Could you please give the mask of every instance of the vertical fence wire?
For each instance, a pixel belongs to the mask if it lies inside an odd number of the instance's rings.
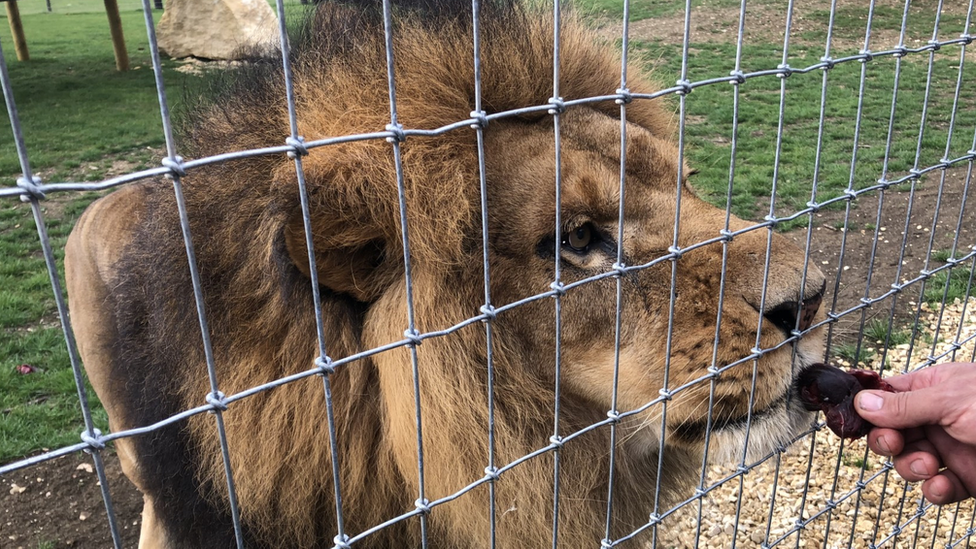
[[[921,112],[914,159],[910,172],[913,176],[910,198],[914,195],[917,184],[923,146],[923,141],[927,119],[934,66],[935,50],[930,50],[927,69],[925,89]],[[919,285],[917,304],[914,319],[913,331],[917,332],[923,304],[926,285],[928,278],[924,276]],[[937,43],[940,21],[942,12],[943,0],[939,0],[936,12],[932,36],[930,43]],[[936,206],[933,218],[933,226],[937,221],[939,214],[939,208],[941,204],[941,186],[936,201]],[[922,271],[923,274],[929,270],[931,258],[931,239]],[[909,343],[908,357],[911,357],[915,346],[916,339],[913,335]],[[907,221],[906,226],[910,226],[910,221]],[[906,239],[908,233],[906,228]]]
[[[616,261],[612,267],[620,272],[615,278],[614,354],[611,387],[611,405],[607,416],[614,420],[610,425],[609,457],[608,462],[606,519],[604,538],[601,542],[603,548],[609,547],[612,542],[612,520],[618,428],[618,403],[623,291],[623,275],[622,270],[625,266],[624,243],[624,234],[627,166],[626,162],[627,144],[627,106],[630,96],[627,77],[628,69],[630,0],[623,0],[623,23],[622,28],[620,86],[616,92],[624,97],[615,101],[619,105],[620,121],[620,154],[618,194],[617,239]]]
[[[946,182],[948,167],[944,165],[950,157],[959,104],[960,93],[962,86],[965,63],[965,46],[962,45],[957,72],[956,84],[954,90],[945,147],[940,162],[944,164],[939,170],[939,178],[937,202],[930,230],[930,236],[927,250],[925,272],[929,272],[929,261],[931,257],[938,225],[939,214]],[[940,302],[929,361],[934,362],[945,310],[952,272],[954,265],[950,263],[950,267],[946,274],[946,282]],[[955,258],[958,235],[957,231],[950,252],[950,259]],[[964,212],[965,199],[962,200],[959,212]],[[964,33],[968,32],[968,14],[967,23],[964,29]],[[932,40],[936,41],[938,37],[935,31]],[[970,13],[973,2],[970,0]]]
[[[100,489],[108,520],[114,548],[121,549],[121,539],[101,452],[105,445],[101,438],[101,433],[94,425],[77,348],[66,305],[55,260],[48,235],[47,228],[39,202],[45,195],[37,186],[42,182],[32,172],[11,82],[2,47],[0,45],[0,81],[22,174],[17,183],[25,192],[20,199],[29,202],[57,309],[83,419],[84,429],[80,436],[92,458],[99,482]]]
[[[222,413],[227,409],[225,395],[218,390],[215,363],[205,308],[201,279],[197,264],[190,230],[188,214],[183,193],[181,180],[186,172],[182,165],[182,158],[176,155],[175,143],[163,79],[162,67],[155,32],[151,7],[148,0],[142,0],[144,17],[149,41],[156,87],[166,145],[167,155],[162,162],[163,166],[169,168],[179,214],[181,232],[183,237],[205,357],[207,373],[211,391],[206,397],[206,401],[211,404],[216,422],[228,493],[228,497],[237,547],[243,549],[244,543],[237,497],[231,467],[229,451]]]
[[[311,288],[316,325],[316,335],[318,347],[318,356],[315,360],[315,364],[321,371],[328,427],[336,518],[336,533],[333,541],[337,546],[347,543],[348,537],[345,532],[340,477],[340,466],[332,395],[331,376],[335,370],[327,351],[320,287],[313,238],[312,217],[302,157],[309,153],[299,132],[298,118],[295,100],[293,74],[290,57],[291,52],[283,0],[276,0],[276,7],[279,25],[279,42],[285,88],[290,134],[284,142],[294,148],[293,152],[288,153],[294,160],[302,214]]]
[[[383,0],[383,19],[391,123],[386,128],[392,135],[387,140],[392,144],[395,164],[404,265],[405,294],[408,328],[403,335],[410,341],[409,348],[412,371],[415,412],[418,482],[418,498],[414,504],[420,512],[421,540],[423,548],[428,547],[428,525],[429,503],[425,491],[425,476],[421,402],[420,376],[417,352],[417,347],[421,341],[415,323],[415,317],[407,209],[405,182],[403,169],[401,145],[405,139],[402,125],[398,123],[395,78],[393,13],[390,0]]]
[[[786,81],[792,72],[789,66],[789,50],[794,11],[794,1],[790,0],[787,5],[781,61],[777,75],[780,79],[780,87],[778,113],[777,132],[774,154],[769,210],[766,220],[771,223],[766,227],[766,243],[755,340],[752,351],[754,356],[751,361],[752,366],[744,438],[742,445],[738,472],[743,473],[738,475],[738,497],[733,524],[734,532],[738,532],[741,515],[745,484],[744,474],[748,469],[747,458],[753,421],[753,414],[759,370],[759,361],[763,353],[761,342],[763,324],[767,310],[767,295],[774,231],[776,201],[781,161],[786,99]],[[797,318],[799,318],[799,308],[804,298],[805,289],[802,285],[799,290],[800,294],[798,299]],[[733,533],[732,548],[736,547],[737,537]]]
[[[703,496],[707,485],[711,438],[714,419],[714,408],[716,387],[720,374],[718,363],[718,357],[726,290],[729,254],[729,245],[731,241],[731,215],[739,133],[740,85],[745,82],[742,71],[742,56],[745,31],[746,9],[746,0],[741,0],[739,8],[734,69],[729,74],[736,78],[729,83],[733,86],[731,138],[730,143],[730,162],[725,204],[723,227],[720,234],[724,237],[721,242],[722,254],[715,326],[711,358],[707,369],[709,376],[709,390],[705,432],[705,441],[703,449],[700,474],[697,492]],[[701,539],[701,529],[704,510],[704,497],[699,497],[697,509],[696,534],[694,548],[698,549]]]
[[[676,85],[679,89],[678,138],[678,151],[675,191],[675,204],[672,243],[668,250],[672,256],[671,261],[667,326],[661,394],[658,446],[653,506],[649,519],[652,546],[658,545],[659,527],[661,519],[661,488],[666,447],[668,404],[670,400],[670,375],[677,290],[678,261],[681,255],[680,238],[680,227],[681,203],[684,174],[685,125],[687,118],[686,105],[687,95],[691,90],[688,79],[692,8],[692,0],[686,0],[684,7],[684,16],[681,67],[680,77]]]
[[[495,461],[495,411],[493,322],[495,313],[491,297],[490,268],[489,261],[490,253],[487,174],[484,141],[484,132],[488,123],[482,100],[481,43],[481,0],[472,0],[472,25],[474,81],[474,109],[470,115],[477,121],[472,126],[476,133],[476,142],[478,158],[478,174],[481,205],[481,228],[484,287],[484,304],[480,310],[485,316],[487,395],[488,424],[487,429],[488,452],[487,459],[488,463],[485,472],[489,479],[488,487],[489,495],[489,548],[494,549],[496,545],[496,482],[498,478],[498,471]]]
[[[562,296],[564,291],[561,279],[562,241],[565,228],[562,223],[562,176],[561,115],[565,108],[560,92],[560,51],[561,5],[558,0],[553,2],[553,63],[552,84],[553,94],[550,100],[552,106],[547,112],[553,117],[555,179],[554,183],[555,217],[555,241],[554,280],[551,287],[554,291],[555,315],[554,334],[555,340],[553,414],[553,433],[549,441],[555,446],[553,450],[553,487],[552,548],[557,549],[558,545],[560,480],[560,463],[562,440],[560,433],[561,378],[562,370]]]

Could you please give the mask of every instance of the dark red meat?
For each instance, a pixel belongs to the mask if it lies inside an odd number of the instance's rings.
[[[891,392],[895,390],[875,372],[867,370],[857,370],[845,371],[835,367],[823,364],[814,364],[801,372],[797,379],[797,392],[804,407],[811,411],[823,411],[827,425],[834,433],[843,438],[855,439],[865,436],[873,426],[856,413],[854,403],[854,396],[863,389],[878,390]]]

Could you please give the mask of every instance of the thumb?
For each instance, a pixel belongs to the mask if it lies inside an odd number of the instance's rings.
[[[938,425],[945,413],[945,400],[932,394],[931,390],[927,388],[914,391],[893,393],[889,392],[864,390],[858,393],[855,398],[857,412],[862,418],[879,427],[902,429],[927,425]]]

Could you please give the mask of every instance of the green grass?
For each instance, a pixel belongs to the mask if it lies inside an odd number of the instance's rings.
[[[926,302],[933,306],[940,306],[945,295],[945,302],[951,304],[956,299],[963,299],[968,296],[976,295],[976,282],[973,278],[973,273],[970,268],[960,267],[949,270],[941,271],[935,274],[927,281],[923,297]]]
[[[57,318],[54,298],[29,205],[9,200],[0,203],[0,255],[5,259],[0,266],[0,386],[5,387],[0,393],[0,464],[45,447],[51,448],[77,442],[83,426],[77,392],[62,332]],[[96,194],[46,202],[44,208],[51,217],[47,225],[54,254],[59,264],[63,258],[63,247],[75,219]],[[108,420],[93,393],[88,387],[98,427],[105,431]],[[33,373],[23,374],[16,368],[26,364],[34,368]]]
[[[864,338],[869,341],[878,344],[883,344],[887,341],[890,348],[910,342],[911,334],[909,330],[894,328],[889,332],[889,325],[887,321],[879,319],[871,319],[866,325],[864,331]]]
[[[47,13],[43,2],[20,2],[21,12],[31,56],[29,63],[16,61],[6,23],[0,24],[0,43],[8,47],[4,51],[32,170],[46,181],[102,180],[113,164],[122,161],[127,172],[153,166],[163,144],[159,110],[142,14],[134,9],[142,3],[126,0],[119,2],[132,71],[117,73],[102,1],[94,0],[53,1],[53,13]],[[83,426],[76,388],[30,206],[12,198],[0,201],[0,389],[0,463],[5,463],[37,451],[78,442]],[[97,195],[58,193],[41,202],[57,265],[62,269],[63,247],[76,218]],[[176,72],[179,62],[163,60],[164,78],[172,110],[177,113],[193,102],[209,84],[211,75],[195,76]],[[11,132],[0,130],[0,185],[10,186],[21,171]],[[88,392],[97,426],[107,432],[107,417],[89,386]],[[18,365],[33,366],[33,374],[18,373]],[[296,0],[288,0],[289,11],[303,9]],[[10,127],[5,119],[0,126]]]
[[[104,14],[92,13],[23,15],[23,21],[31,56],[28,62],[18,62],[11,47],[4,50],[30,161],[34,171],[53,170],[44,179],[60,179],[70,170],[110,155],[163,144],[159,111],[143,21],[139,12],[124,11],[122,17],[132,70],[122,73],[116,71],[108,27]],[[11,132],[0,132],[0,176],[19,174],[20,168]],[[182,95],[178,90],[201,80],[168,70],[169,85],[168,96],[178,99]],[[9,27],[0,24],[0,42],[10,44]],[[168,60],[165,65],[171,69],[176,64]]]
[[[755,218],[767,213],[775,179],[776,187],[775,213],[781,217],[806,207],[815,177],[819,187],[814,199],[821,202],[841,195],[850,182],[856,190],[874,184],[883,175],[895,60],[879,58],[867,65],[862,121],[856,168],[851,172],[857,100],[861,67],[859,63],[838,65],[829,72],[822,156],[819,173],[814,173],[822,78],[821,72],[795,74],[784,81],[786,94],[779,170],[774,179],[781,82],[778,78],[755,78],[740,86],[735,176],[731,210],[740,217]],[[688,155],[690,164],[701,172],[691,181],[704,197],[720,207],[725,205],[730,167],[734,92],[732,85],[714,85],[698,88],[686,98]],[[889,180],[909,174],[915,158],[928,58],[917,56],[901,63],[901,77],[892,142],[887,159]],[[933,88],[941,91],[931,94],[928,115],[920,151],[921,166],[938,163],[945,148],[952,95],[941,93],[955,86],[956,61],[947,56],[937,56],[933,72]],[[726,75],[733,67],[735,48],[732,44],[708,44],[689,58],[689,80],[694,81]],[[653,61],[657,77],[673,82],[681,73],[679,46],[644,43],[637,47],[649,62]],[[746,72],[775,68],[779,62],[780,48],[773,46],[746,46],[743,65]],[[963,95],[957,123],[960,128],[976,125],[976,97]],[[790,60],[790,66],[803,67],[819,63],[820,51],[796,49]],[[964,131],[954,133],[950,156],[962,156],[969,147]]]
[[[671,16],[684,13],[685,2],[672,0],[630,0],[630,13],[631,21],[638,21],[651,18],[666,16]],[[590,17],[604,17],[618,20],[622,17],[624,4],[623,0],[584,0],[576,3],[582,13]],[[692,0],[692,8],[722,8],[737,7],[741,4],[739,0]],[[787,6],[786,0],[759,0],[749,4],[753,6],[768,5]]]
[[[848,362],[851,367],[857,367],[862,366],[868,362],[873,357],[874,353],[867,351],[863,345],[862,345],[858,354],[858,346],[856,342],[841,342],[833,345],[833,355]]]
[[[162,147],[164,139],[144,20],[136,2],[124,2],[120,9],[131,69],[125,73],[116,71],[108,26],[101,2],[90,0],[76,0],[67,6],[78,12],[61,13],[59,8],[53,13],[24,14],[22,18],[31,58],[28,62],[17,62],[11,43],[9,27],[0,23],[0,43],[6,46],[4,51],[32,170],[41,174],[44,181],[62,180],[73,170],[95,163],[109,155]],[[177,112],[196,100],[207,85],[208,78],[175,71],[182,63],[163,58],[167,98],[172,111]],[[21,170],[11,131],[0,131],[0,177],[16,176]],[[303,8],[294,0],[289,0],[289,12],[297,13]],[[97,179],[100,174],[86,172],[86,179]],[[43,2],[20,2],[24,5],[43,6]],[[8,127],[5,110],[0,127]],[[134,168],[149,167],[145,163]]]

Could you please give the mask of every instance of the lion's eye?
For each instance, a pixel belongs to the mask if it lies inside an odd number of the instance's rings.
[[[594,239],[594,229],[590,223],[586,223],[576,228],[565,233],[563,237],[563,244],[569,246],[574,252],[583,253],[587,252]]]

